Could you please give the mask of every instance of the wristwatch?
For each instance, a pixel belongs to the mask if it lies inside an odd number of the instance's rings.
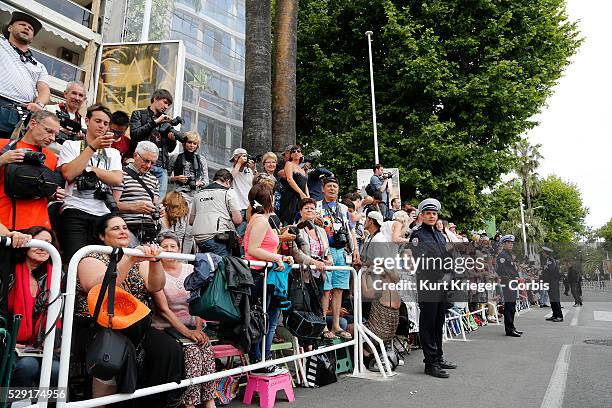
[[[36,102],[37,105],[42,109],[46,108],[45,107],[45,104],[44,104],[40,102]]]

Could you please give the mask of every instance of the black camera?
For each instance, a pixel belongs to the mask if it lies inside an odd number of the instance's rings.
[[[56,114],[58,118],[62,129],[56,137],[56,143],[63,144],[67,140],[78,140],[77,135],[82,129],[81,123],[77,121],[71,119],[69,113],[61,111],[57,111]]]
[[[159,130],[160,134],[164,137],[168,137],[168,136],[171,131],[174,135],[176,140],[181,143],[185,143],[187,139],[185,134],[174,127],[184,123],[183,117],[178,116],[174,118],[170,122],[164,123],[159,126]]]
[[[252,161],[256,163],[260,163],[263,155],[259,154],[261,155],[251,156],[253,155],[247,155],[247,161]]]
[[[150,214],[152,219],[155,221],[161,220],[160,219],[160,212],[159,205],[155,205],[155,207],[154,211]]]
[[[393,177],[393,173],[391,172],[383,172],[381,176],[383,180],[384,179],[388,179]]]
[[[197,188],[196,181],[194,176],[190,176],[188,179],[187,183],[189,186],[190,190],[194,191]]]
[[[296,245],[301,246],[305,243],[305,242],[301,236],[299,234],[299,228],[296,226],[289,226],[288,228],[288,232],[293,235],[295,235],[295,239],[294,241]]]
[[[306,220],[297,224],[297,229],[314,229],[315,227],[314,222],[310,220]]]
[[[95,199],[103,201],[107,208],[109,209],[111,213],[117,213],[119,210],[118,206],[112,194],[108,188],[98,187],[94,192],[94,197]]]
[[[333,232],[333,240],[334,242],[333,247],[337,249],[344,248],[348,243],[348,233],[347,229],[343,226],[337,230]]]
[[[21,150],[24,152],[24,157],[23,162],[24,164],[39,165],[44,165],[46,159],[46,155],[44,153],[40,152],[35,152],[30,149],[25,148]]]
[[[95,172],[91,171],[83,171],[75,180],[76,187],[80,191],[96,190],[99,185],[99,180]]]

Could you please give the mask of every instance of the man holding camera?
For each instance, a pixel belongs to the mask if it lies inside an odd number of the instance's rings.
[[[92,225],[98,221],[99,217],[113,211],[117,211],[117,207],[109,187],[121,185],[123,176],[120,155],[118,151],[110,147],[114,139],[114,134],[108,130],[111,118],[111,111],[102,104],[94,104],[87,109],[86,119],[87,133],[83,141],[65,141],[60,152],[58,165],[66,182],[66,195],[61,210],[62,221],[60,238],[66,261],[70,259],[78,249],[93,242],[89,235]]]
[[[192,232],[200,253],[211,252],[221,256],[235,255],[232,251],[232,245],[236,243],[236,227],[242,223],[242,218],[235,191],[231,188],[234,180],[230,171],[226,169],[220,169],[214,174],[213,182],[195,195],[190,216],[190,223],[193,227]]]
[[[359,253],[354,232],[350,227],[348,209],[344,204],[338,202],[339,186],[337,179],[329,177],[323,180],[323,192],[324,196],[322,201],[317,202],[317,213],[323,220],[323,224],[329,241],[330,253],[333,259],[334,266],[346,266],[347,249],[352,252],[354,265],[360,264]],[[349,289],[350,270],[340,270],[338,271],[328,271],[324,286],[324,292],[322,300],[322,306],[325,314],[329,307],[329,296],[331,291],[332,332],[343,339],[349,340],[353,337],[341,328],[339,321],[343,290]]]
[[[60,187],[56,187],[54,196],[44,197],[32,199],[14,200],[7,196],[5,190],[4,177],[5,167],[9,164],[27,164],[40,159],[39,163],[54,172],[57,162],[57,156],[47,148],[54,140],[59,131],[59,123],[57,117],[52,113],[44,111],[38,111],[33,114],[28,125],[28,129],[21,140],[9,143],[8,139],[0,140],[0,223],[15,229],[23,229],[35,226],[51,227],[47,206],[49,199],[61,200],[64,196],[64,190]]]
[[[231,169],[231,174],[233,178],[233,187],[236,193],[237,205],[240,210],[243,222],[237,227],[237,233],[241,236],[243,236],[246,230],[246,210],[249,205],[248,196],[249,192],[253,185],[253,178],[256,173],[255,160],[249,156],[246,150],[242,148],[238,148],[234,150],[231,161],[234,165]]]
[[[55,105],[48,105],[45,109],[56,114],[60,120],[60,133],[56,141],[58,144],[62,144],[66,140],[82,140],[85,136],[86,127],[84,119],[79,112],[86,100],[86,94],[84,85],[81,81],[68,82],[64,94],[65,101]]]
[[[32,16],[22,12],[14,11],[10,21],[3,31],[4,38],[0,37],[0,71],[2,75],[0,79],[0,138],[9,138],[20,120],[20,113],[16,106],[21,106],[31,112],[41,111],[48,102],[50,97],[49,76],[44,65],[35,59],[28,47],[42,27],[41,22]]]
[[[150,171],[157,160],[159,151],[156,145],[148,141],[142,141],[137,144],[134,155],[134,161],[123,168],[123,184],[113,187],[113,196],[117,204],[119,212],[133,235],[130,242],[135,245],[154,242],[160,229],[159,181]]]
[[[162,89],[158,89],[153,92],[150,101],[150,106],[142,110],[137,110],[132,113],[130,121],[130,133],[132,150],[134,150],[138,142],[145,140],[153,142],[158,148],[160,152],[157,161],[150,171],[159,181],[159,196],[164,197],[167,190],[168,180],[168,171],[170,167],[170,161],[169,154],[175,149],[177,144],[175,136],[176,129],[172,128],[183,121],[178,117],[173,119],[165,113],[173,103],[173,98],[169,91]]]
[[[370,185],[369,189],[374,192],[377,191],[381,193],[381,198],[379,206],[381,214],[386,218],[388,209],[388,195],[389,185],[391,177],[391,173],[385,173],[382,165],[376,164],[373,168],[374,173],[370,180]],[[372,195],[369,191],[368,195]]]

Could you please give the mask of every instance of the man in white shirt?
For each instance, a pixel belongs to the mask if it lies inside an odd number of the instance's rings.
[[[249,207],[248,194],[252,186],[254,175],[256,174],[255,163],[253,160],[249,160],[248,155],[246,150],[242,148],[238,148],[234,150],[231,161],[233,162],[233,166],[230,170],[234,180],[233,184],[236,195],[237,204],[240,210],[243,222],[237,227],[237,233],[243,237],[246,230],[246,209]]]
[[[70,259],[75,252],[82,247],[92,243],[94,238],[88,236],[93,224],[98,222],[99,217],[117,209],[116,204],[112,197],[110,187],[122,184],[122,170],[120,153],[115,149],[110,147],[114,139],[114,134],[108,130],[111,118],[111,111],[103,105],[97,104],[89,107],[85,119],[88,131],[84,140],[80,141],[66,141],[62,146],[59,157],[58,166],[61,170],[62,175],[66,180],[66,195],[61,209],[62,219],[60,237],[65,258]]]
[[[42,110],[48,102],[50,97],[49,76],[43,64],[35,60],[29,47],[35,36],[42,27],[40,21],[28,14],[16,11],[12,15],[10,21],[3,31],[4,38],[0,37],[0,95],[0,138],[9,138],[20,119],[20,114],[13,105],[17,104],[32,112]]]

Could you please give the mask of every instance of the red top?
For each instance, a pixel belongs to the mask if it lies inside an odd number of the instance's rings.
[[[260,246],[265,251],[275,254],[277,253],[277,249],[280,242],[280,239],[278,235],[272,228],[266,220],[268,228]],[[249,241],[250,229],[247,227],[244,238],[245,258],[246,260],[263,261],[249,255],[248,251],[249,245]],[[265,216],[261,214],[256,214],[251,217],[249,224],[253,222],[258,218]],[[255,266],[254,265],[253,269],[263,269],[263,267]]]
[[[130,145],[130,139],[126,136],[124,135],[123,134],[118,142],[113,142],[111,146],[113,148],[117,149],[120,153],[122,157],[129,151]]]
[[[4,191],[4,166],[0,170],[0,223],[11,229],[19,230],[28,228],[34,226],[42,226],[50,229],[51,227],[47,208],[48,202],[48,198],[43,198],[32,200],[16,200],[16,223],[13,227],[13,212],[11,199],[7,197]],[[46,155],[45,166],[52,170],[56,170],[57,157],[53,152],[43,147],[42,152]],[[38,151],[39,147],[30,144],[22,141],[18,141],[15,149],[28,148],[34,151]],[[3,138],[0,142],[0,151],[11,141]]]

